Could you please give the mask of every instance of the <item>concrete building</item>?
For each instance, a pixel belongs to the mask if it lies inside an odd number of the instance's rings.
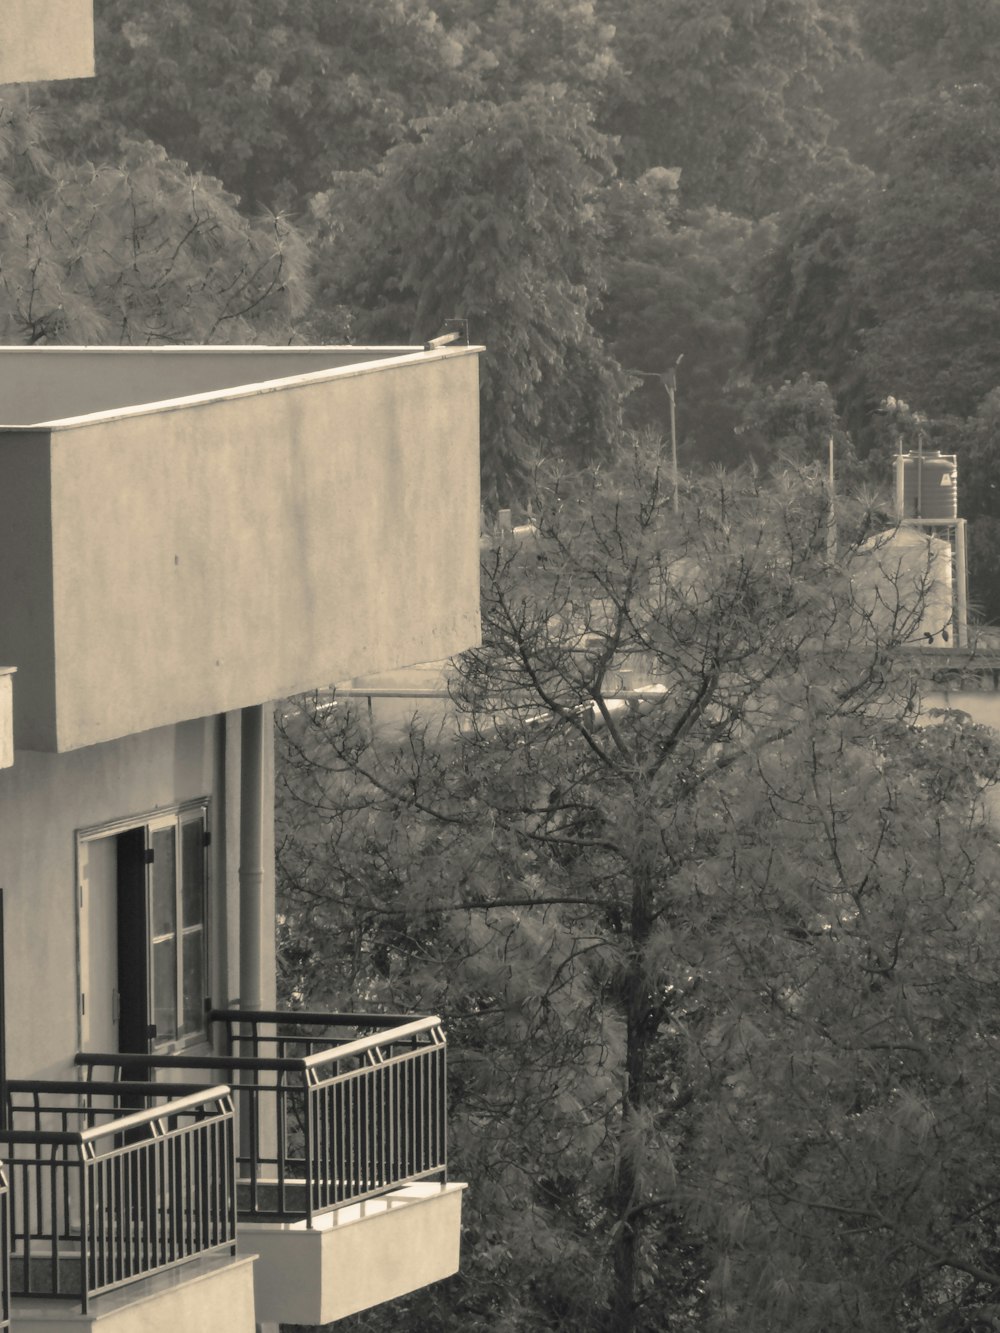
[[[325,1323],[456,1271],[462,1186],[445,1180],[445,1034],[436,1016],[280,1015],[275,1010],[272,700],[332,682],[451,655],[479,641],[478,349],[454,346],[419,348],[0,348],[0,864],[7,1117],[0,1139],[9,1193],[11,1326],[43,1333],[75,1327],[250,1333],[255,1325]]]
[[[5,84],[94,76],[93,0],[5,0],[0,7],[0,85]]]

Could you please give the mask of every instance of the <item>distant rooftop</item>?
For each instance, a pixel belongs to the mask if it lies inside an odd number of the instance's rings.
[[[912,650],[926,665],[930,676],[937,684],[954,689],[977,690],[1000,690],[1000,626],[969,626],[970,645],[966,647],[944,648],[916,648]]]

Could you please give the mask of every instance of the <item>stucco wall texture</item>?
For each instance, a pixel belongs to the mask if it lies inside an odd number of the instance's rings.
[[[0,883],[4,890],[8,1072],[11,1077],[70,1077],[80,1043],[81,957],[80,913],[89,910],[81,896],[88,890],[78,879],[77,834],[117,821],[134,821],[190,801],[209,798],[209,988],[213,1003],[222,1008],[239,997],[239,812],[240,716],[204,718],[63,755],[19,753],[13,767],[0,772]],[[272,821],[264,820],[262,914],[266,931],[274,929],[274,835]],[[266,1007],[274,1004],[274,947],[265,934],[261,960],[261,993]],[[265,784],[273,791],[273,738],[269,728],[265,737]]]
[[[66,421],[48,427],[0,429],[0,606],[0,662],[15,666],[14,719],[16,748],[66,751],[187,719],[260,703],[368,672],[449,656],[479,641],[478,532],[479,521],[478,366],[475,351],[466,348],[357,365],[255,387]]]
[[[93,0],[3,0],[0,10],[0,84],[94,76]]]

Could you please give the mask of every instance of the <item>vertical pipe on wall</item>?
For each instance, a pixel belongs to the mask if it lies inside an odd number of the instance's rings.
[[[4,890],[0,887],[0,1128],[8,1128],[7,1104],[8,1100],[6,1038],[5,959]],[[4,1316],[0,1309],[0,1319]],[[4,1200],[0,1199],[0,1205]]]
[[[263,856],[264,768],[263,762],[265,705],[256,705],[241,710],[240,864],[239,869],[240,916],[240,1008],[246,1011],[260,1010],[261,1004],[263,886],[264,876]]]
[[[966,647],[968,642],[968,579],[967,556],[967,520],[958,518],[956,525],[956,638],[958,647]]]

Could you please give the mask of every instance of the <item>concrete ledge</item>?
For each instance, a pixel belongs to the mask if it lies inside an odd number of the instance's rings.
[[[176,1269],[93,1299],[88,1314],[83,1314],[78,1303],[48,1299],[15,1299],[12,1303],[12,1327],[36,1333],[84,1333],[91,1328],[100,1333],[210,1333],[255,1333],[253,1256],[243,1255],[234,1258],[227,1255],[192,1261]]]
[[[334,352],[322,353],[328,368],[240,385],[232,382],[309,365],[307,350],[286,358],[269,349],[224,359],[164,350],[172,388],[202,382],[218,369],[219,390],[54,420],[44,425],[0,426],[0,661],[18,666],[13,723],[17,749],[59,753],[320,688],[366,671],[449,657],[479,641],[479,411],[477,351],[463,347],[337,364]],[[119,398],[123,368],[134,365],[150,388],[156,356],[105,362],[81,352],[78,363],[58,355],[51,364],[65,373],[60,410],[69,410],[70,390],[89,365]],[[0,351],[0,361],[14,379],[23,362]]]
[[[16,668],[0,667],[0,768],[10,767],[14,761],[13,722],[13,702],[12,677]]]
[[[462,1182],[444,1185],[420,1183],[401,1188],[390,1195],[321,1216],[311,1230],[303,1223],[279,1224],[239,1224],[239,1250],[256,1254],[255,1276],[256,1316],[259,1322],[271,1321],[295,1324],[325,1324],[398,1297],[456,1273],[459,1266]]]
[[[94,76],[93,0],[3,0],[0,10],[0,84]]]

